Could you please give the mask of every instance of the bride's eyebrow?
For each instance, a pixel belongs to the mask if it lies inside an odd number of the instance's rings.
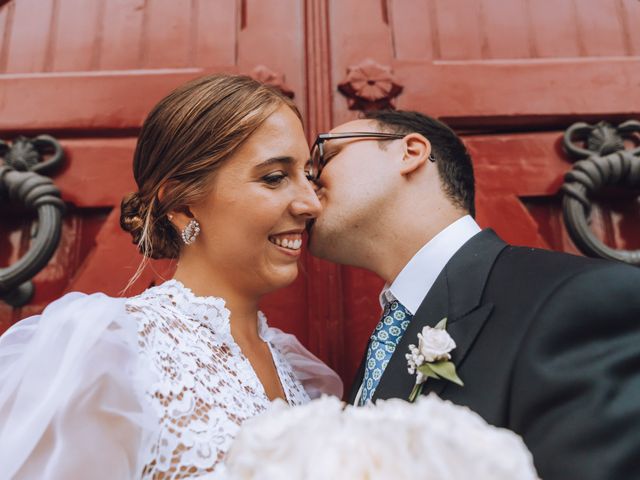
[[[288,166],[292,165],[295,161],[292,157],[288,156],[281,156],[277,157],[273,157],[266,160],[256,165],[253,169],[261,169],[265,167],[268,167],[274,164],[279,164],[284,166]]]

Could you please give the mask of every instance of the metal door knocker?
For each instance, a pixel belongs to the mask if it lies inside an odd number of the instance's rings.
[[[640,267],[640,250],[633,251],[613,249],[602,242],[595,236],[589,227],[589,221],[592,206],[590,196],[604,187],[614,185],[631,189],[640,189],[640,121],[630,120],[615,127],[605,122],[592,125],[580,122],[569,127],[564,134],[564,147],[572,157],[580,159],[565,176],[565,181],[562,187],[563,195],[563,211],[566,227],[576,246],[586,255],[625,262]],[[635,144],[634,148],[627,149],[624,142],[626,138]],[[586,148],[575,145],[575,140],[586,142]]]
[[[9,267],[0,269],[0,299],[14,307],[19,307],[28,303],[33,296],[34,288],[31,279],[46,266],[59,244],[61,234],[62,218],[65,207],[60,191],[50,178],[43,175],[49,174],[59,167],[64,159],[64,152],[58,141],[47,135],[41,135],[32,139],[19,137],[10,144],[0,141],[0,203],[10,204],[18,207],[37,212],[38,217],[29,249],[19,260]],[[42,160],[45,155],[50,155],[46,160]]]

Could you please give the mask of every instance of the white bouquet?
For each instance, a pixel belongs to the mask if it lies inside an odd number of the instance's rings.
[[[470,480],[537,480],[531,455],[518,435],[510,431],[490,426],[478,415],[465,407],[459,407],[432,394],[411,403],[398,399],[382,401],[362,407],[346,406],[334,397],[324,397],[299,407],[290,407],[283,401],[274,402],[267,412],[245,422],[227,457],[228,478],[235,480],[271,480],[294,479],[317,480],[336,479],[361,480],[408,480],[423,479]]]

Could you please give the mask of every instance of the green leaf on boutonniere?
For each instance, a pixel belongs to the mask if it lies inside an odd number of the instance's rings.
[[[435,365],[430,363],[425,363],[417,368],[418,371],[426,377],[435,378],[435,379],[439,379],[441,378],[439,374],[432,368]]]
[[[452,361],[440,361],[435,363],[425,364],[419,367],[418,370],[426,376],[432,376],[435,378],[441,378],[452,382],[460,386],[465,386],[457,374],[455,366]],[[423,369],[427,370],[426,366],[433,375],[430,375],[423,371]]]
[[[446,316],[445,318],[444,318],[438,322],[434,328],[440,330],[446,330],[447,318]]]

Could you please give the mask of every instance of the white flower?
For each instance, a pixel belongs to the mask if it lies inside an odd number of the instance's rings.
[[[537,478],[531,455],[520,438],[511,431],[490,426],[479,416],[467,408],[455,405],[432,394],[421,398],[412,404],[396,398],[363,407],[344,406],[337,399],[325,397],[297,407],[290,407],[283,402],[276,403],[264,413],[244,423],[226,459],[229,480],[270,480],[293,479],[322,480],[343,478],[353,480],[414,480],[418,478],[457,480],[533,480]]]
[[[408,362],[408,373],[412,375],[416,374],[416,383],[420,384],[426,381],[426,377],[416,369],[420,366],[425,362],[425,357],[421,354],[419,350],[415,345],[411,344],[409,347],[410,353],[405,355]]]
[[[455,343],[446,330],[425,326],[420,334],[418,334],[419,341],[418,350],[423,357],[425,362],[432,362],[440,360],[448,360],[451,358],[450,351],[456,348],[456,344]]]

